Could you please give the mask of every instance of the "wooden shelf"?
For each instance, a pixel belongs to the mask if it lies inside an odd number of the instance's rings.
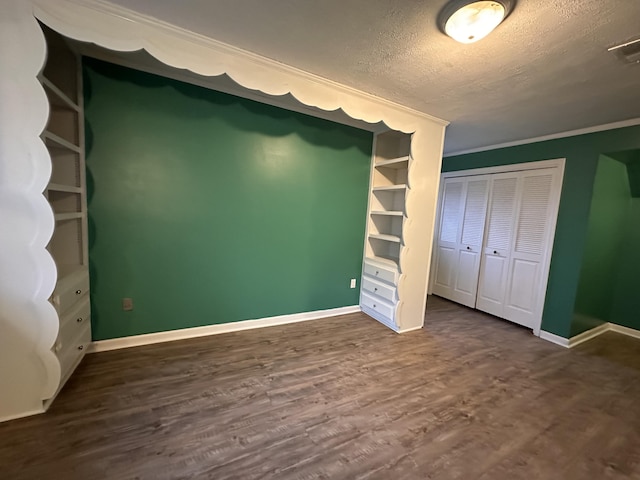
[[[47,91],[51,93],[51,95],[48,95],[52,108],[60,108],[72,110],[77,112],[81,111],[79,105],[74,102],[55,85],[52,82],[42,75],[41,75],[39,79]]]
[[[79,187],[68,185],[59,184],[53,183],[49,183],[46,190],[60,192],[77,193],[81,193],[82,191],[83,190]]]
[[[376,162],[374,166],[377,168],[379,167],[394,168],[398,169],[403,168],[407,168],[410,156],[408,155],[392,159],[380,161]]]
[[[392,192],[406,190],[407,186],[406,184],[402,184],[398,185],[380,186],[371,189],[375,192]]]
[[[383,210],[381,211],[371,211],[370,213],[371,215],[390,216],[396,216],[400,217],[404,216],[402,211],[389,211]]]
[[[400,243],[402,239],[398,236],[386,234],[379,234],[371,233],[368,235],[370,239],[371,238],[384,241],[396,243]]]
[[[81,153],[80,147],[48,131],[45,131],[42,136],[43,140],[44,140],[47,147],[53,149],[61,149],[74,152],[75,153]]]
[[[56,214],[54,215],[56,223],[57,222],[78,219],[82,218],[85,214],[82,212],[74,212],[70,213],[62,213]]]

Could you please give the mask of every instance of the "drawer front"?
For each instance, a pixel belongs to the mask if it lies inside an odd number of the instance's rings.
[[[59,313],[62,314],[66,312],[85,295],[89,293],[89,276],[88,271],[78,275],[74,280],[63,287],[58,287],[54,293],[53,298],[53,303]]]
[[[66,347],[66,344],[74,340],[80,333],[86,324],[90,324],[90,307],[89,296],[85,295],[62,318],[60,324],[60,329],[57,340],[62,343],[62,348]]]
[[[86,352],[91,342],[91,333],[90,324],[88,322],[81,332],[74,340],[57,350],[58,342],[54,348],[54,350],[59,360],[61,367],[61,374],[62,380],[66,379],[70,373],[71,369],[76,365]]]
[[[396,299],[396,287],[375,280],[369,277],[364,276],[362,280],[362,286],[363,290],[387,300],[392,303],[395,303]]]
[[[397,272],[390,268],[378,265],[365,261],[364,268],[364,273],[369,276],[386,282],[395,285],[397,282]]]
[[[367,307],[377,312],[392,321],[394,321],[395,306],[384,301],[378,298],[362,293],[362,303]]]

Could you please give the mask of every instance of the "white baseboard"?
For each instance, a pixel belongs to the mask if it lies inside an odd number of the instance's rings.
[[[87,353],[94,353],[152,344],[199,337],[240,331],[294,323],[360,312],[360,307],[356,305],[331,309],[285,315],[249,320],[167,331],[99,341],[93,342],[88,348]]]
[[[604,324],[584,332],[569,339],[544,331],[540,331],[540,338],[551,342],[566,348],[571,348],[590,340],[606,332],[611,331],[640,339],[640,331],[612,323],[604,323]]]
[[[402,333],[394,323],[373,309],[369,308],[365,305],[361,306],[361,311],[379,322],[388,328],[397,333]]]
[[[539,338],[548,341],[566,348],[569,348],[569,339],[565,338],[543,330],[541,330]]]
[[[398,330],[397,333],[405,333],[420,330],[424,327],[422,326],[423,325],[404,329],[402,329]]]
[[[5,416],[0,417],[0,423],[18,419],[26,417],[44,413],[45,409],[35,409],[37,410],[32,410],[24,412],[17,414]]]
[[[626,335],[631,337],[638,338],[640,339],[640,331],[627,327],[616,324],[610,323],[609,326],[609,330],[618,333]]]
[[[572,348],[580,344],[590,340],[610,330],[610,323],[605,323],[596,327],[581,333],[580,334],[570,338],[568,347]]]

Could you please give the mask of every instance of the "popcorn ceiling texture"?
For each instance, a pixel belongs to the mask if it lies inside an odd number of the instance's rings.
[[[606,48],[640,33],[640,2],[635,0],[550,0],[520,1],[508,19],[488,37],[475,44],[461,45],[440,33],[434,20],[446,1],[328,0],[312,2],[301,0],[221,0],[214,2],[206,0],[111,0],[123,6],[190,30],[453,122],[447,131],[445,152],[453,152],[640,117],[640,66],[622,64]]]

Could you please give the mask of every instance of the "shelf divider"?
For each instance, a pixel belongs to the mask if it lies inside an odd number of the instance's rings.
[[[372,190],[375,192],[390,192],[406,190],[408,185],[404,184],[398,184],[400,185],[379,186],[375,187],[374,186]]]
[[[65,108],[78,112],[80,111],[80,107],[57,87],[57,86],[43,75],[40,75],[39,79],[44,87],[52,93],[57,100],[54,105]]]
[[[54,148],[62,148],[77,153],[81,153],[80,147],[76,145],[49,131],[45,131],[42,136],[46,143],[47,147]]]
[[[368,236],[371,238],[384,241],[395,243],[401,243],[401,239],[400,237],[395,235],[370,233]]]
[[[399,217],[403,216],[403,212],[401,211],[390,211],[382,210],[380,211],[371,211],[370,213],[371,215],[386,216],[399,216]]]
[[[81,187],[74,186],[54,183],[49,183],[46,190],[59,192],[76,193],[82,193],[82,191]]]
[[[410,156],[404,156],[395,158],[387,160],[382,160],[378,161],[373,165],[376,167],[399,168],[404,168],[407,166]]]
[[[65,221],[82,218],[85,214],[82,212],[71,212],[69,213],[58,213],[54,214],[54,217],[56,222]]]

